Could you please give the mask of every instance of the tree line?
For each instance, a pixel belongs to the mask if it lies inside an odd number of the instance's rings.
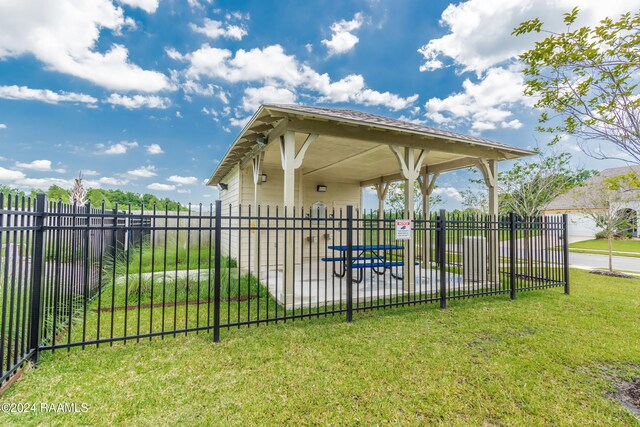
[[[178,210],[181,206],[180,202],[167,198],[161,198],[149,193],[141,194],[133,192],[127,192],[117,189],[104,189],[88,188],[86,192],[85,200],[91,203],[93,207],[101,207],[104,202],[105,209],[113,209],[117,203],[119,207],[127,208],[131,205],[131,209],[138,210],[143,206],[147,209],[152,208],[155,203],[159,209],[167,209],[171,211]],[[61,187],[56,185],[51,185],[45,192],[49,201],[61,201],[66,204],[71,203],[70,196],[70,191]],[[8,187],[4,185],[0,185],[0,193],[4,193],[6,198],[9,194],[20,196],[33,197],[41,191],[37,190],[24,191]]]

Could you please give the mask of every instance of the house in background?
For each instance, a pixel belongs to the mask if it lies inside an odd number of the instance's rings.
[[[579,197],[579,193],[577,189],[573,189],[558,197],[547,206],[543,214],[548,215],[568,214],[569,223],[568,232],[570,241],[576,241],[594,239],[599,229],[593,220],[583,213],[584,209],[588,209],[592,207],[585,205],[590,202]],[[602,171],[596,176],[592,177],[586,181],[586,184],[598,184],[605,179],[623,175],[633,172],[640,174],[640,166],[624,166],[626,167],[610,168]],[[625,207],[621,209],[621,213],[629,216],[631,223],[631,233],[633,237],[638,237],[638,217],[640,213],[640,188],[636,192],[637,197]]]

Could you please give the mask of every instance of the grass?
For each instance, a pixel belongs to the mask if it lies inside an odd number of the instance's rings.
[[[150,242],[135,245],[131,245],[128,252],[120,250],[116,253],[116,275],[143,273],[163,271],[187,270],[208,269],[214,260],[214,251],[207,245],[193,245],[187,246],[185,242],[180,241],[176,242],[175,239],[167,241],[166,250],[164,245],[157,245],[152,249]],[[236,261],[221,256],[221,266],[236,267]],[[113,267],[113,257],[110,253],[105,259],[105,271],[110,271]]]
[[[112,299],[115,306],[124,306],[134,304],[150,304],[162,302],[196,301],[211,298],[213,294],[214,273],[213,268],[214,252],[207,246],[189,246],[176,240],[167,242],[167,246],[161,245],[157,246],[152,250],[150,243],[146,242],[141,245],[131,246],[128,252],[121,251],[116,253],[114,266],[114,258],[110,253],[105,259],[102,276],[109,282],[102,296],[103,306],[110,306]],[[259,285],[257,278],[245,274],[238,277],[237,262],[222,255],[221,298],[232,298],[257,294]],[[115,287],[111,283],[116,276]],[[181,272],[181,276],[175,272]]]
[[[572,243],[568,246],[571,248],[592,249],[599,250],[604,250],[608,251],[608,241],[605,239],[595,239],[593,240],[589,240]],[[640,240],[613,240],[613,251],[635,252],[640,254]]]
[[[566,296],[556,289],[519,294],[515,303],[502,296],[451,302],[446,310],[439,310],[435,304],[355,314],[352,325],[339,316],[223,331],[221,343],[213,345],[210,334],[183,336],[67,352],[45,353],[38,370],[31,370],[1,398],[3,403],[87,403],[91,408],[85,413],[0,413],[0,425],[179,425],[241,425],[314,424],[355,425],[381,424],[528,425],[638,425],[639,421],[606,393],[612,389],[604,374],[635,378],[640,376],[640,280],[607,278],[572,269],[572,296]]]
[[[598,255],[603,255],[608,256],[608,251],[593,250],[585,249],[570,249],[570,252],[577,253],[591,254]],[[612,255],[615,256],[620,256],[636,258],[640,258],[640,253],[634,253],[620,252],[612,251]]]
[[[213,298],[213,292],[214,274],[213,270],[202,272],[198,278],[196,269],[189,278],[183,277],[179,278],[171,277],[165,279],[159,272],[152,277],[141,278],[137,275],[131,275],[128,282],[123,278],[117,281],[115,288],[109,285],[102,295],[103,301],[108,301],[103,306],[110,306],[112,298],[111,293],[115,292],[114,300],[115,306],[124,306],[138,303],[145,304],[159,303],[163,301],[163,296],[165,302],[195,301]],[[237,270],[224,268],[221,272],[221,298],[234,298],[240,296],[257,295],[259,283],[255,276],[242,275],[239,281]]]

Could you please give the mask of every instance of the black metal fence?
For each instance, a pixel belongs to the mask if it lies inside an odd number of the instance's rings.
[[[407,227],[403,212],[358,211],[348,207],[343,210],[288,210],[277,207],[193,206],[184,211],[171,212],[154,207],[138,211],[65,205],[59,202],[47,204],[43,194],[34,199],[0,196],[0,268],[1,302],[0,359],[4,382],[27,360],[38,360],[39,352],[114,343],[189,333],[213,333],[213,340],[220,340],[220,329],[330,315],[343,315],[351,322],[354,312],[434,302],[445,308],[448,300],[504,294],[514,299],[519,291],[561,286],[569,293],[567,231],[566,217],[519,218],[515,216],[455,215],[443,211],[429,216],[416,215]]]

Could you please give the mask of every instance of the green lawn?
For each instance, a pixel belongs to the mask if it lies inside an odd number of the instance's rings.
[[[2,403],[87,403],[91,408],[85,413],[0,413],[0,425],[238,425],[323,424],[342,425],[399,424],[510,425],[640,425],[640,421],[607,394],[613,390],[606,377],[640,378],[640,280],[607,278],[572,269],[572,296],[563,296],[561,288],[520,294],[515,302],[504,296],[450,302],[447,310],[439,310],[436,304],[358,313],[350,325],[339,316],[223,331],[221,343],[214,345],[210,334],[183,336],[67,352],[45,353],[39,369],[30,371],[2,397]]]
[[[596,239],[594,240],[589,240],[572,243],[569,245],[569,249],[575,252],[599,254],[608,254],[608,241],[605,239]],[[614,255],[636,257],[640,257],[640,240],[614,240],[612,247]]]
[[[572,243],[568,246],[571,248],[592,249],[599,250],[608,250],[608,241],[605,239],[597,239],[593,240],[589,240]],[[613,240],[613,250],[616,251],[635,252],[640,254],[640,240]]]

